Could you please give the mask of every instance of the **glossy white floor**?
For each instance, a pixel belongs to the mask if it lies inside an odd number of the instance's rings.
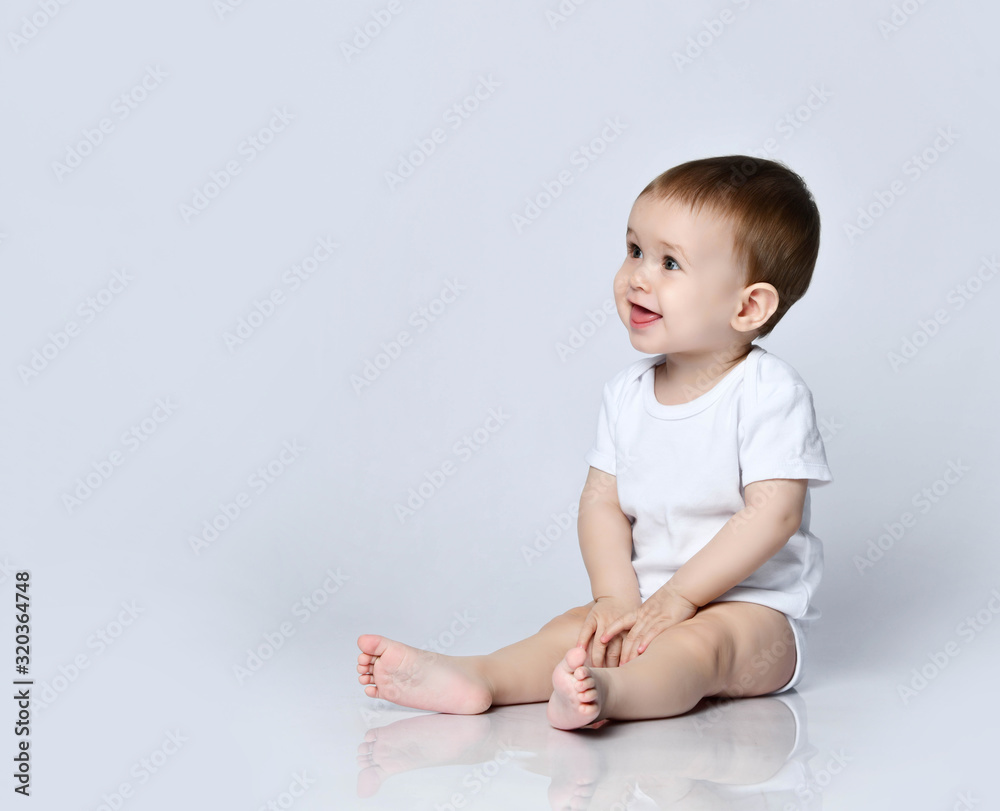
[[[996,646],[993,640],[975,638],[935,677],[903,699],[897,685],[912,678],[903,666],[879,668],[842,655],[844,640],[817,632],[811,646],[814,667],[798,689],[780,696],[706,703],[682,718],[610,724],[598,730],[560,731],[547,725],[543,703],[496,708],[478,717],[416,712],[365,697],[354,672],[354,638],[325,639],[329,624],[298,624],[272,659],[249,663],[241,684],[212,637],[234,617],[221,606],[212,607],[213,627],[197,631],[203,614],[181,604],[171,616],[149,609],[136,620],[143,632],[124,628],[117,650],[89,654],[89,664],[70,684],[47,678],[60,692],[35,720],[34,778],[37,807],[104,809],[231,808],[358,809],[374,811],[435,811],[449,809],[911,809],[996,808],[1000,798],[993,775],[1000,715],[995,697]],[[153,592],[145,605],[178,602],[179,595]]]
[[[483,716],[465,717],[410,712],[361,697],[353,723],[354,735],[340,733],[345,756],[358,751],[354,807],[376,809],[522,808],[527,809],[751,809],[998,808],[1000,800],[992,764],[1000,713],[995,691],[996,657],[981,639],[939,668],[942,657],[931,652],[916,674],[897,668],[851,672],[830,659],[838,642],[817,632],[811,648],[815,666],[797,689],[777,696],[724,702],[707,701],[687,715],[673,719],[610,724],[598,730],[563,732],[547,725],[542,704],[495,708]]]

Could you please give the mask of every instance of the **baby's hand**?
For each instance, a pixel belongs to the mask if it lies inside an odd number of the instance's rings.
[[[591,658],[595,667],[618,667],[624,635],[608,634],[607,630],[613,622],[635,611],[642,604],[638,598],[632,600],[615,597],[601,597],[596,602],[583,624],[576,645],[586,648],[593,637],[593,647]]]
[[[693,616],[698,611],[698,607],[673,590],[668,582],[651,596],[638,608],[612,622],[605,630],[601,640],[605,644],[614,636],[625,630],[630,629],[621,646],[619,664],[624,665],[645,651],[651,640],[664,630]]]

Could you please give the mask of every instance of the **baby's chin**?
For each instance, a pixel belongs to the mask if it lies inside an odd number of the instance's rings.
[[[625,327],[628,334],[630,342],[635,350],[651,355],[657,355],[666,353],[662,341],[657,341],[646,335],[635,331],[626,322]]]

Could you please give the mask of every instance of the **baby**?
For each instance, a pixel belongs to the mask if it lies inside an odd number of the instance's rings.
[[[818,208],[801,178],[780,163],[741,155],[690,161],[662,173],[645,187],[632,206],[625,235],[625,258],[612,283],[617,309],[634,348],[648,355],[618,372],[604,387],[594,446],[584,456],[590,467],[579,504],[578,536],[594,599],[551,620],[532,636],[484,656],[450,656],[417,649],[376,635],[359,636],[358,673],[367,695],[413,708],[471,715],[497,705],[546,701],[549,724],[562,730],[597,725],[605,719],[654,719],[686,713],[705,697],[758,696],[790,690],[802,677],[805,631],[819,613],[810,603],[823,571],[821,540],[811,533],[809,489],[832,481],[808,386],[791,366],[751,341],[766,336],[809,286],[818,251],[820,232]]]

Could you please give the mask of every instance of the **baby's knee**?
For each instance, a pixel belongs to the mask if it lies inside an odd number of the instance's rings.
[[[587,618],[594,603],[592,602],[586,605],[573,607],[560,616],[581,625]]]
[[[572,625],[575,627],[580,627],[589,614],[590,610],[594,603],[592,601],[589,605],[573,607],[562,614],[554,618],[547,623],[545,627],[550,627],[556,625]]]
[[[661,637],[665,648],[670,650],[672,656],[682,656],[689,666],[698,672],[705,684],[709,685],[713,690],[718,689],[724,683],[726,675],[732,668],[735,657],[735,644],[727,628],[713,622],[694,622],[693,618],[669,629],[651,640],[649,648],[653,647]]]

